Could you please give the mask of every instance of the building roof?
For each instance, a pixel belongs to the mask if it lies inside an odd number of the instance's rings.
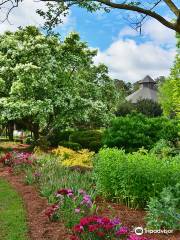
[[[130,102],[135,103],[139,100],[144,99],[149,99],[155,102],[159,101],[158,100],[157,91],[147,87],[143,87],[137,90],[137,91],[126,97],[127,102],[128,101],[132,101]]]
[[[156,83],[148,74],[146,77],[138,82],[139,84],[148,83],[152,83],[156,84]]]

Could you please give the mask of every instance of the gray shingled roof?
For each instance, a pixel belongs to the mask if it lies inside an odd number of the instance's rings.
[[[157,90],[154,88],[147,85],[150,85],[145,83],[151,83],[152,85],[156,83],[151,77],[147,75],[143,80],[139,81],[139,83],[141,86],[137,91],[126,97],[127,102],[128,101],[132,101],[130,102],[135,103],[139,100],[142,99],[149,99],[155,102],[157,102],[158,101]]]
[[[142,84],[143,83],[152,83],[156,84],[156,82],[148,75],[143,79],[138,82],[138,83]]]
[[[130,102],[135,103],[139,100],[144,99],[149,99],[155,101],[153,102],[157,102],[158,98],[157,95],[157,91],[149,88],[147,87],[143,87],[141,88],[127,97],[126,98],[127,101],[132,101]]]

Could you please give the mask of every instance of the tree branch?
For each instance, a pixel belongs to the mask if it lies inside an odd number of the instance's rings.
[[[164,0],[164,1],[173,13],[178,17],[179,17],[180,13],[180,9],[178,9],[178,7],[170,0]]]
[[[153,11],[139,7],[134,5],[122,4],[114,3],[107,0],[94,0],[100,3],[105,4],[107,6],[118,9],[122,9],[136,12],[144,14],[151,17],[155,19],[161,23],[165,26],[176,31],[180,33],[180,26],[177,26],[177,24],[166,20],[165,18]]]

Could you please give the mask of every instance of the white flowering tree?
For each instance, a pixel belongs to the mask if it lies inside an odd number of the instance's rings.
[[[39,139],[39,133],[48,134],[54,126],[61,126],[59,127],[85,125],[98,126],[106,123],[114,109],[116,98],[116,94],[113,82],[107,74],[107,69],[104,65],[94,66],[93,59],[97,52],[89,49],[86,44],[80,41],[78,34],[72,32],[64,41],[60,41],[57,36],[46,36],[39,32],[37,28],[30,26],[12,33],[8,32],[0,36],[0,120],[5,123],[17,121],[21,121],[27,128],[33,132],[36,139]]]

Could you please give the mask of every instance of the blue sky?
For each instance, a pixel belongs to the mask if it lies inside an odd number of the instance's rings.
[[[64,38],[70,31],[75,31],[79,33],[82,40],[88,43],[89,47],[98,49],[98,54],[95,60],[95,64],[102,63],[107,65],[109,69],[109,73],[111,77],[121,79],[132,82],[137,81],[148,74],[155,78],[162,75],[168,76],[171,65],[172,66],[175,54],[175,36],[174,31],[168,29],[161,24],[154,20],[149,18],[144,25],[141,37],[136,31],[132,29],[124,18],[127,14],[123,11],[113,10],[109,13],[100,12],[94,13],[90,13],[83,9],[75,7],[71,11],[70,15],[65,19],[64,24],[57,27],[55,31],[59,32]],[[13,25],[9,25],[7,22],[0,26],[0,32],[4,32],[6,30],[16,30],[18,26],[34,25],[38,26],[42,24],[42,20],[35,12],[36,7],[44,7],[42,3],[34,3],[33,0],[25,0],[23,6],[13,12],[10,19],[13,21]],[[165,4],[162,3],[158,11],[168,18],[172,18]]]

